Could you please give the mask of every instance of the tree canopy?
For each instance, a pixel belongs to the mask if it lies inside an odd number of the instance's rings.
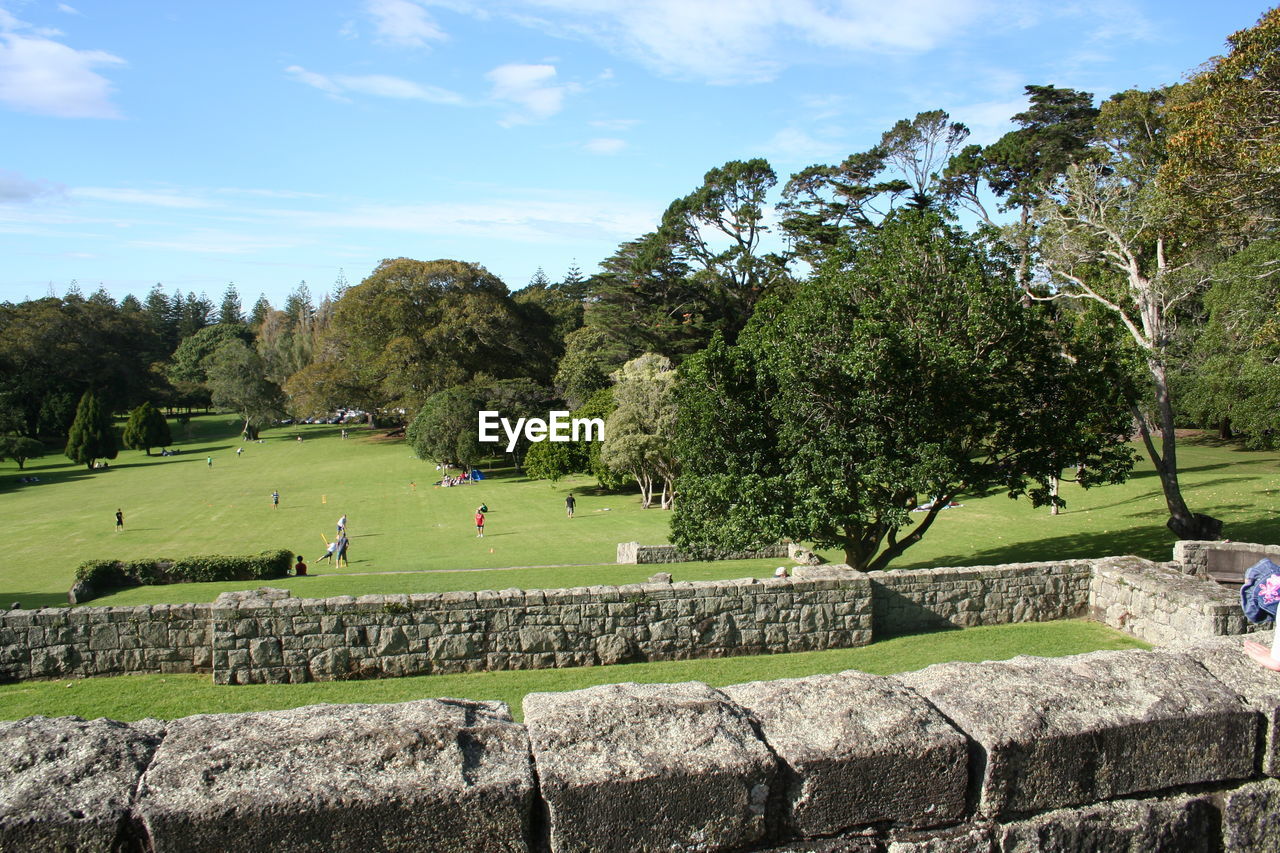
[[[1069,358],[1040,312],[1023,307],[1011,270],[988,259],[975,243],[930,211],[903,211],[890,216],[880,228],[858,240],[843,263],[828,264],[795,298],[761,307],[736,348],[717,341],[682,368],[676,447],[682,465],[672,538],[683,546],[730,550],[791,538],[844,549],[848,564],[861,569],[880,569],[925,535],[940,510],[957,495],[999,488],[1041,504],[1057,501],[1050,483],[1065,468],[1079,463],[1084,486],[1123,479],[1133,460],[1124,442],[1129,428],[1122,367],[1095,350],[1089,359]]]

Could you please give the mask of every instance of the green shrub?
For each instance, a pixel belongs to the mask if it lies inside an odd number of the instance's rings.
[[[231,557],[214,555],[185,557],[175,560],[167,558],[123,561],[113,560],[91,560],[80,565],[76,571],[76,580],[88,582],[98,594],[114,589],[140,585],[159,585],[190,582],[207,582],[274,579],[286,576],[292,564],[292,550],[276,549],[253,555]]]

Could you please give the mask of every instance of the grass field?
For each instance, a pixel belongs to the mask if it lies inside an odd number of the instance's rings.
[[[476,485],[444,489],[432,487],[440,472],[413,457],[403,442],[356,430],[344,441],[337,426],[306,426],[268,431],[262,443],[241,444],[234,418],[210,415],[174,429],[180,456],[162,457],[124,450],[109,470],[90,472],[57,455],[31,461],[21,473],[12,462],[0,463],[0,499],[8,510],[9,546],[0,573],[0,605],[50,606],[63,604],[76,566],[85,559],[252,553],[277,546],[303,553],[319,576],[272,582],[303,595],[552,587],[641,581],[657,569],[670,570],[681,580],[769,575],[779,560],[698,563],[669,566],[616,566],[613,562],[618,541],[666,542],[669,515],[659,510],[641,510],[635,494],[596,494],[592,479],[578,476],[556,484],[528,480],[507,469]],[[1057,517],[1001,495],[960,498],[965,506],[944,512],[924,540],[895,564],[897,568],[981,564],[1127,553],[1167,560],[1171,543],[1158,483],[1148,463],[1141,462],[1128,484],[1085,491],[1064,485],[1067,510]],[[1280,542],[1280,522],[1273,501],[1280,492],[1280,456],[1200,442],[1181,447],[1184,490],[1193,509],[1223,518],[1228,536],[1238,541]],[[213,600],[220,591],[256,585],[233,583],[132,588],[98,600],[94,604],[131,604]],[[351,566],[341,570],[313,563],[342,513],[350,516]],[[489,505],[487,536],[477,540],[471,518],[481,501]],[[571,489],[578,498],[577,518],[565,519],[562,499]],[[113,532],[115,508],[125,512],[126,531]],[[280,508],[272,509],[271,491],[281,492]],[[39,484],[21,484],[20,476],[39,476]]]
[[[384,703],[443,696],[507,702],[518,719],[525,693],[572,690],[603,683],[704,681],[716,686],[855,669],[880,674],[914,670],[936,662],[998,660],[1020,655],[1059,656],[1101,649],[1146,648],[1140,641],[1090,621],[1068,621],[988,627],[894,638],[858,648],[816,652],[550,670],[494,672],[374,680],[277,685],[218,686],[206,675],[145,675],[0,685],[0,719],[15,719],[34,714],[97,717],[130,720],[151,717],[170,719],[192,714],[280,709],[320,703]]]

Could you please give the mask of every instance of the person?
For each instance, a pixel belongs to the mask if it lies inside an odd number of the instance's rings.
[[[335,554],[339,542],[336,540],[327,544],[326,552],[321,558],[317,558],[316,563],[328,559],[332,566]]]
[[[272,497],[273,507],[278,508],[279,502],[279,494],[277,490],[273,490],[271,497]]]
[[[124,528],[124,524],[122,511],[119,507],[115,513],[115,528],[117,532],[122,532]]]
[[[477,538],[483,538],[484,533],[485,517],[482,509],[478,509],[475,514],[475,524],[478,532],[477,534]]]
[[[573,494],[571,493],[566,496],[565,503],[567,518],[573,518],[576,505],[576,500]]]
[[[243,447],[239,446],[236,450],[236,454],[238,458],[240,457],[243,451]]]
[[[207,466],[211,468],[213,463],[212,457],[210,456],[208,457],[207,458]]]
[[[478,511],[482,513],[486,513],[490,510],[484,502],[479,506]]]
[[[347,525],[347,517],[345,513],[337,520],[337,534],[340,538],[344,535]]]
[[[307,566],[303,560],[303,556],[299,554],[296,559],[296,562],[294,567],[296,576],[307,576]]]
[[[347,557],[349,542],[345,533],[338,538],[336,543],[337,547],[335,552],[336,556],[335,563],[341,566],[347,566],[348,562]]]

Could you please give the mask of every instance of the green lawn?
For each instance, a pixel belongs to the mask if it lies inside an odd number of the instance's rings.
[[[1087,620],[987,627],[893,638],[858,648],[817,652],[549,670],[493,672],[360,681],[275,685],[215,686],[207,675],[144,675],[45,682],[27,682],[0,686],[0,719],[16,719],[33,714],[96,717],[130,720],[152,717],[171,719],[192,714],[292,708],[317,703],[383,703],[444,696],[506,702],[519,719],[522,697],[529,692],[567,691],[604,683],[704,681],[715,686],[856,669],[881,675],[917,669],[937,662],[999,660],[1019,655],[1060,656],[1102,649],[1147,648],[1136,639]]]
[[[680,580],[769,575],[780,560],[623,567],[612,564],[618,541],[666,542],[669,513],[641,509],[634,494],[596,494],[591,478],[577,477],[553,485],[500,470],[482,484],[446,489],[434,488],[435,468],[414,458],[402,441],[387,440],[356,429],[345,442],[334,425],[267,431],[264,442],[246,444],[239,458],[236,420],[223,416],[206,416],[174,429],[181,455],[163,458],[125,450],[107,471],[90,472],[55,454],[32,462],[20,473],[12,462],[0,463],[0,497],[7,509],[10,548],[0,572],[0,607],[18,601],[25,607],[62,605],[76,566],[85,559],[251,553],[280,546],[304,553],[320,576],[274,582],[306,596],[639,582],[657,570],[670,570]],[[1066,512],[1057,517],[1001,495],[962,498],[963,508],[944,511],[923,541],[894,565],[898,568],[981,564],[1128,553],[1168,560],[1171,542],[1157,479],[1144,461],[1127,484],[1084,492],[1065,484]],[[1280,542],[1280,524],[1272,500],[1280,491],[1280,454],[1249,452],[1210,443],[1184,443],[1180,451],[1185,491],[1193,509],[1223,518],[1228,536],[1238,541]],[[212,600],[221,591],[255,585],[238,583],[141,587],[98,599],[98,605]],[[339,570],[313,563],[342,513],[348,513],[352,538],[350,568]],[[476,539],[471,516],[481,501],[489,505],[487,536]],[[562,498],[572,489],[579,499],[576,519],[565,519]],[[126,532],[113,531],[115,508],[125,512]],[[272,509],[271,491],[281,492],[281,507]],[[19,476],[38,476],[40,484],[20,484]]]

